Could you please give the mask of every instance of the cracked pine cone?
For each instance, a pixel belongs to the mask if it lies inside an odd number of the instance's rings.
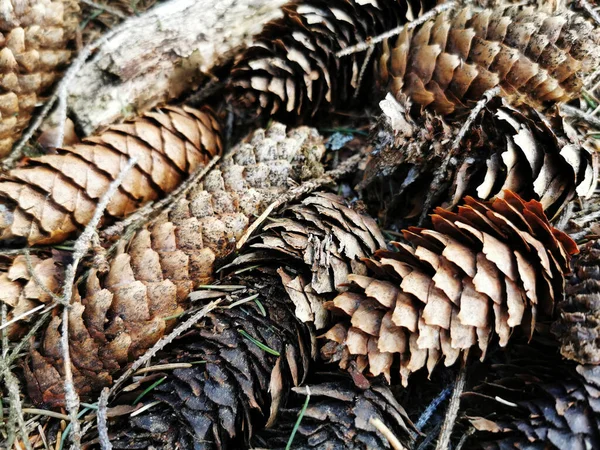
[[[284,125],[274,123],[269,130],[258,130],[244,142],[239,144],[184,197],[174,202],[171,208],[146,225],[131,238],[121,242],[116,255],[108,261],[106,272],[94,267],[90,271],[81,292],[75,294],[70,313],[70,342],[75,387],[83,398],[111,382],[112,376],[160,339],[173,322],[164,318],[179,314],[187,304],[187,297],[193,289],[212,280],[216,263],[228,255],[251,223],[271,203],[296,184],[313,179],[323,173],[321,159],[325,150],[321,137],[314,128],[300,127],[287,132]],[[60,317],[55,315],[46,329],[39,350],[31,350],[31,357],[25,369],[30,397],[38,404],[61,405],[63,401],[62,362],[59,341]]]
[[[291,117],[314,115],[321,110],[327,110],[333,107],[348,106],[357,95],[361,85],[370,86],[371,82],[366,79],[360,82],[360,73],[365,62],[365,52],[359,52],[343,57],[336,57],[337,52],[407,22],[435,5],[434,0],[337,0],[333,1],[315,0],[292,1],[283,8],[284,17],[267,24],[252,46],[242,54],[232,71],[231,88],[242,104],[254,107],[269,114],[277,113]],[[373,72],[367,69],[366,74]]]
[[[403,232],[405,239],[412,244],[396,243],[397,252],[380,250],[366,263],[372,271],[372,276],[350,275],[351,290],[340,294],[326,306],[342,315],[340,319],[324,336],[326,340],[320,352],[325,360],[336,362],[353,374],[366,373],[372,376],[384,375],[389,382],[395,357],[399,356],[401,381],[406,384],[409,375],[426,365],[430,373],[443,356],[448,367],[463,353],[478,345],[483,359],[491,339],[497,334],[501,347],[507,344],[513,328],[520,327],[531,337],[538,321],[553,318],[556,302],[563,298],[565,286],[565,276],[569,271],[570,255],[577,252],[577,246],[567,235],[550,226],[539,203],[535,201],[525,202],[507,190],[504,198],[485,203],[467,197],[456,214],[438,207],[432,217],[433,229],[411,228]]]
[[[13,145],[27,126],[35,108],[49,89],[60,76],[62,70],[68,63],[72,55],[71,44],[79,23],[79,6],[76,0],[3,0],[0,12],[0,158],[5,157],[11,150]]]
[[[439,113],[448,114],[466,109],[482,98],[482,93],[498,85],[513,105],[526,104],[537,108],[568,100],[578,96],[585,76],[596,68],[600,58],[600,32],[581,16],[564,9],[551,14],[532,6],[516,6],[512,5],[472,13],[469,7],[455,13],[445,12],[414,30],[403,30],[393,46],[385,42],[378,69],[381,83],[397,97],[404,94],[423,107],[429,106]]]
[[[29,159],[23,167],[13,169],[0,180],[0,220],[1,240],[26,240],[28,245],[58,243],[82,230],[91,219],[102,196],[132,158],[137,158],[137,163],[125,177],[117,192],[109,202],[105,215],[105,221],[123,217],[133,212],[142,204],[163,196],[175,189],[187,176],[222,152],[220,127],[213,113],[207,108],[200,110],[187,107],[169,107],[165,106],[147,113],[131,122],[111,126],[96,136],[86,138],[83,143],[57,150],[57,154],[45,155]]]
[[[288,402],[275,426],[260,431],[253,441],[253,448],[284,449],[289,440],[294,426],[305,401],[304,397],[309,391],[310,395],[308,406],[292,443],[292,448],[296,450],[321,449],[336,450],[357,450],[403,448],[411,448],[416,434],[414,427],[402,406],[398,403],[389,389],[383,386],[373,386],[366,390],[361,390],[344,381],[336,381],[292,389],[296,393],[302,395],[300,399]],[[377,429],[372,422],[379,420],[405,447],[393,446],[388,438]]]
[[[261,306],[252,301],[230,308],[226,307],[212,311],[190,331],[167,348],[164,363],[194,362],[191,368],[176,369],[165,374],[167,379],[144,397],[144,404],[160,401],[157,405],[121,424],[122,430],[111,441],[114,449],[147,448],[173,448],[232,449],[245,448],[255,429],[273,421],[291,386],[298,386],[306,375],[312,352],[310,331],[295,318],[285,292],[274,277],[264,277],[257,283],[253,278],[228,280],[231,284],[250,287],[242,293],[217,292],[212,295],[231,296],[234,302],[252,296],[255,290]]]
[[[417,118],[412,117],[405,102],[399,103],[389,96],[381,104],[384,113],[375,132],[375,151],[371,155],[359,188],[366,201],[385,223],[402,218],[418,217],[432,206],[453,207],[466,195],[485,200],[500,196],[504,190],[511,190],[523,198],[540,200],[547,217],[554,219],[575,196],[588,198],[594,192],[597,181],[595,166],[596,155],[570,138],[559,114],[544,116],[525,104],[518,111],[501,98],[493,99],[479,115],[462,139],[458,148],[453,147],[460,128],[448,125],[438,116],[427,111]],[[449,155],[453,155],[438,184],[431,183]]]
[[[487,372],[486,382],[476,388],[473,392],[463,393],[461,409],[477,431],[469,439],[467,448],[482,448],[488,450],[535,449],[579,450],[600,448],[600,366],[574,366],[552,354],[552,350],[544,349],[532,355],[525,351],[508,360],[505,364],[495,364]]]
[[[581,253],[574,262],[574,274],[569,281],[565,300],[559,303],[560,318],[553,325],[553,331],[561,344],[561,354],[567,359],[576,361],[582,364],[591,364],[600,365],[600,241],[596,240],[584,245],[581,249]]]

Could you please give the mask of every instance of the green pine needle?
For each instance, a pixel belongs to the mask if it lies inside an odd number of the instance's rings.
[[[291,450],[293,441],[296,433],[299,427],[304,415],[306,411],[310,400],[310,396],[311,396],[309,387],[307,385],[306,390],[306,399],[302,408],[298,416],[298,418],[293,428],[285,449],[286,450]]]
[[[273,349],[267,346],[261,342],[249,335],[246,331],[242,330],[237,330],[240,334],[248,339],[264,351],[275,356],[280,356],[280,353]]]

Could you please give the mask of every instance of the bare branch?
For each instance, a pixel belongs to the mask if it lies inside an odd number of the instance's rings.
[[[436,450],[446,450],[450,448],[450,439],[455,422],[458,415],[460,404],[460,397],[466,384],[466,378],[467,368],[466,361],[468,357],[468,353],[465,353],[463,361],[457,377],[449,404],[436,447]]]
[[[574,107],[566,104],[560,104],[560,110],[567,116],[582,120],[588,123],[598,129],[600,129],[600,119],[585,112],[580,109]]]
[[[108,436],[107,413],[107,409],[109,389],[108,388],[104,388],[101,393],[98,404],[97,419],[98,429],[100,448],[103,450],[112,450],[112,445]]]
[[[93,1],[89,0],[80,0],[80,2],[86,4],[95,8],[100,9],[106,12],[122,19],[128,19],[126,18],[128,17],[118,10],[106,5],[97,3]]]

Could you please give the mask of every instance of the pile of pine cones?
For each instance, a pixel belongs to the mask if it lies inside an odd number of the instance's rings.
[[[236,448],[370,449],[525,448],[600,449],[600,244],[591,231],[565,227],[574,209],[589,201],[597,186],[597,156],[590,140],[559,107],[578,102],[600,65],[600,27],[574,6],[502,1],[486,6],[418,0],[294,0],[235,59],[218,94],[204,97],[203,104],[163,105],[76,144],[24,160],[0,176],[0,244],[4,248],[0,278],[4,362],[0,366],[11,414],[0,414],[0,435],[11,449],[72,441],[75,448],[231,449]],[[75,0],[0,0],[0,157],[9,154],[34,111],[70,61],[80,12]],[[81,402],[97,412],[84,431],[72,434],[51,419],[44,426],[43,439],[29,441],[16,387],[19,380],[25,387],[26,403],[60,414],[76,414]],[[366,125],[371,128],[369,137],[356,136],[343,150],[318,130]],[[229,148],[225,136],[248,135]],[[265,128],[249,129],[248,123],[269,123]],[[452,390],[446,414],[440,405]],[[235,116],[224,125],[231,104]]]

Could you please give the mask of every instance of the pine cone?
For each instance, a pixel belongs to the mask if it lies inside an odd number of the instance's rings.
[[[414,428],[404,409],[396,400],[392,392],[384,386],[374,386],[367,390],[360,390],[343,381],[339,381],[291,389],[304,397],[308,391],[311,397],[306,411],[303,416],[291,446],[296,450],[313,449],[323,449],[338,450],[381,449],[398,448],[391,445],[389,440],[373,425],[373,420],[378,420],[398,438],[406,448],[412,448],[411,444],[415,436]],[[301,398],[283,408],[275,427],[265,429],[258,433],[253,442],[253,448],[285,449],[305,400]]]
[[[275,123],[268,131],[258,129],[249,141],[239,144],[185,197],[175,203],[172,209],[157,217],[120,246],[117,255],[109,261],[107,274],[94,267],[88,274],[81,297],[75,296],[70,313],[70,341],[75,387],[83,397],[109,383],[112,375],[155,343],[164,334],[171,322],[164,319],[181,312],[189,293],[195,288],[212,280],[216,261],[228,255],[254,218],[260,215],[266,207],[295,184],[316,177],[324,171],[320,161],[325,151],[322,139],[314,129],[301,127],[286,133],[285,126]],[[63,370],[58,341],[60,318],[56,315],[47,327],[39,350],[32,350],[30,364],[25,371],[31,398],[37,403],[60,405],[63,401],[61,375]]]
[[[352,291],[342,293],[326,306],[345,316],[323,336],[327,339],[321,352],[325,360],[338,361],[341,367],[355,373],[366,372],[373,376],[383,374],[389,382],[394,355],[399,354],[401,380],[406,384],[409,374],[427,365],[430,372],[443,355],[447,366],[452,365],[463,352],[477,345],[484,358],[491,337],[498,334],[500,346],[506,346],[513,327],[521,326],[530,337],[539,320],[553,317],[554,303],[561,300],[564,294],[565,276],[569,271],[570,255],[577,252],[577,246],[567,235],[550,226],[538,201],[525,202],[508,190],[504,198],[485,203],[467,197],[456,214],[438,207],[432,216],[433,230],[411,227],[402,234],[413,246],[395,242],[398,252],[380,250],[367,262],[373,276],[351,275]]]
[[[118,191],[109,202],[106,212],[107,219],[121,218],[132,212],[142,204],[172,191],[186,177],[197,168],[205,164],[222,151],[220,128],[212,112],[207,109],[201,111],[185,107],[161,107],[129,123],[111,126],[100,134],[86,139],[84,143],[58,150],[57,154],[42,156],[30,159],[24,167],[13,169],[0,182],[0,195],[5,199],[2,208],[2,239],[26,238],[29,245],[61,242],[86,226],[94,214],[98,201],[127,164],[130,158],[137,158],[137,164],[126,176]]]
[[[0,158],[6,156],[11,150],[14,143],[28,124],[34,110],[41,98],[59,77],[61,71],[68,63],[71,57],[70,43],[73,39],[79,22],[79,7],[76,0],[4,0],[0,15]]]
[[[258,293],[262,309],[256,302],[248,302],[238,306],[214,311],[196,325],[195,329],[166,349],[168,355],[164,362],[172,363],[193,362],[193,367],[174,370],[167,374],[167,380],[143,398],[145,404],[157,401],[162,402],[147,411],[130,419],[118,437],[111,440],[115,449],[146,448],[194,448],[213,449],[242,448],[252,435],[255,428],[273,420],[291,385],[298,385],[306,374],[311,355],[311,338],[309,330],[295,319],[285,292],[275,277],[263,277],[258,283],[254,279],[228,280],[228,284],[251,287],[240,295],[230,294],[234,302]]]
[[[561,352],[564,357],[584,364],[600,365],[600,241],[596,240],[584,245],[581,250],[581,255],[575,260],[574,273],[570,280],[565,300],[559,303],[560,318],[553,326],[553,330],[561,344]]]
[[[492,10],[488,9],[473,13],[467,8],[455,13],[445,12],[414,30],[402,32],[393,46],[385,42],[378,69],[382,85],[387,85],[394,95],[405,94],[422,107],[429,106],[439,113],[448,114],[468,108],[472,102],[479,100],[486,90],[500,85],[504,96],[508,97],[513,105],[525,103],[535,107],[543,107],[578,97],[585,75],[595,69],[600,59],[600,32],[582,17],[566,10],[549,14],[532,6],[502,6]]]
[[[489,370],[486,382],[472,392],[463,394],[462,408],[477,432],[470,438],[468,448],[501,449],[600,449],[600,366],[571,366],[546,349],[543,354],[525,355],[509,360],[507,364],[496,364]]]
[[[267,24],[252,46],[242,54],[232,71],[231,86],[243,105],[254,107],[269,114],[277,113],[291,117],[315,115],[317,111],[348,106],[360,88],[359,78],[365,59],[366,52],[358,52],[345,57],[337,57],[336,52],[407,22],[411,18],[434,6],[434,1],[403,0],[375,1],[345,0],[297,0],[283,7],[284,17]],[[364,80],[362,84],[370,86],[369,80]]]
[[[292,301],[296,306],[296,315],[300,320],[314,322],[316,328],[320,329],[326,325],[327,314],[322,305],[322,297],[343,290],[349,273],[367,274],[366,265],[360,260],[371,255],[375,250],[386,247],[385,241],[378,227],[372,218],[358,213],[346,205],[340,197],[327,193],[315,193],[298,204],[290,206],[282,211],[276,219],[264,226],[260,234],[251,239],[242,253],[226,268],[259,267],[263,270],[271,266],[275,266]]]
[[[447,125],[439,116],[426,111],[415,119],[409,113],[409,105],[388,97],[382,104],[384,113],[375,132],[375,150],[368,163],[359,189],[372,209],[380,212],[383,223],[388,223],[393,219],[418,217],[430,206],[454,207],[466,194],[486,200],[499,196],[508,188],[526,199],[539,200],[549,218],[555,218],[575,196],[588,197],[594,192],[596,184],[595,155],[568,137],[559,114],[544,116],[525,104],[517,111],[501,99],[494,99],[479,115],[457,148],[453,148],[460,127]],[[450,156],[450,162],[445,169],[439,169]],[[431,181],[439,175],[442,183],[436,184]]]

